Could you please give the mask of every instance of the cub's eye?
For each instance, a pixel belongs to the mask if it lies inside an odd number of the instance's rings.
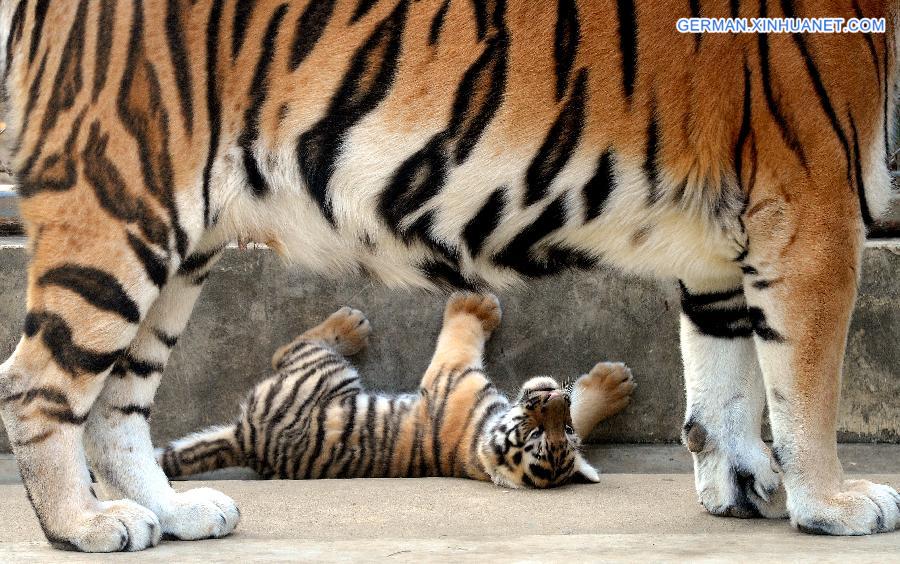
[[[534,410],[537,406],[539,401],[537,397],[532,397],[528,399],[527,399],[525,403],[525,408],[528,410]]]
[[[565,432],[568,434],[574,434],[575,432],[572,426],[567,424],[565,427]]]
[[[528,435],[526,439],[527,440],[529,441],[535,439],[542,433],[542,429],[540,427],[536,427],[538,428],[533,429]]]

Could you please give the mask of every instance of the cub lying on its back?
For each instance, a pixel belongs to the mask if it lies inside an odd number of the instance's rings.
[[[484,343],[500,322],[501,309],[495,297],[476,294],[455,294],[448,302],[436,351],[416,393],[392,396],[364,392],[357,372],[343,356],[358,353],[366,344],[371,325],[360,311],[344,308],[275,353],[272,363],[276,373],[254,387],[236,424],[210,429],[174,442],[158,456],[166,475],[173,477],[233,466],[249,466],[266,478],[310,479],[318,478],[450,476],[486,480],[508,487],[554,487],[573,481],[599,481],[597,472],[580,453],[580,436],[586,436],[598,422],[625,408],[635,385],[629,370],[622,364],[599,363],[566,391],[549,376],[527,380],[514,404],[501,394],[481,371]]]

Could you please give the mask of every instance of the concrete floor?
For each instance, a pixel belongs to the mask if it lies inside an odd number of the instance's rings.
[[[506,561],[752,561],[879,562],[900,561],[900,532],[861,538],[833,538],[806,536],[791,529],[786,521],[740,520],[709,516],[697,503],[683,447],[610,446],[591,450],[591,459],[607,470],[600,484],[569,487],[546,491],[510,491],[485,483],[451,479],[307,481],[249,481],[181,482],[175,485],[179,490],[209,484],[232,496],[242,508],[242,521],[235,534],[226,539],[194,542],[163,542],[159,547],[136,554],[84,555],[51,550],[45,542],[20,485],[9,483],[0,487],[0,562],[80,562],[131,561],[149,562],[358,561],[425,562],[432,561],[479,562],[494,559]],[[843,445],[844,467],[862,470],[865,477],[900,487],[900,445]],[[870,470],[891,467],[890,475]]]

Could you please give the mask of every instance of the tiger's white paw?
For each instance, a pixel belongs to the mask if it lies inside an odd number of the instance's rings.
[[[142,550],[157,545],[161,537],[161,527],[156,515],[148,509],[129,500],[99,502],[99,511],[82,514],[74,519],[74,523],[58,538],[48,533],[48,538],[54,547],[66,549],[74,549],[85,552],[109,552]]]
[[[197,488],[181,493],[175,493],[164,507],[160,521],[164,535],[181,540],[194,540],[225,537],[234,530],[240,519],[240,512],[234,501],[229,497],[211,488]]]
[[[772,458],[770,450],[760,438],[732,437],[717,438],[713,436],[698,422],[690,421],[685,427],[683,440],[693,454],[695,471],[695,484],[700,503],[711,513],[715,515],[744,518],[760,517],[773,518],[787,518],[786,497],[779,466]]]
[[[873,533],[895,531],[900,525],[900,495],[894,488],[864,480],[846,480],[843,485],[844,490],[830,497],[823,499],[816,499],[809,496],[792,496],[790,507],[792,524],[805,533],[829,535],[867,535]]]

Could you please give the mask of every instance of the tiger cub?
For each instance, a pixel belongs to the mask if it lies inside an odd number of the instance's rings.
[[[345,307],[276,352],[272,362],[275,374],[259,383],[250,394],[235,424],[212,428],[176,441],[159,453],[158,461],[170,478],[226,467],[247,466],[263,477],[289,479],[448,476],[490,481],[505,487],[549,488],[572,482],[598,482],[598,473],[580,453],[580,437],[586,436],[598,422],[625,408],[635,387],[630,371],[622,364],[600,363],[566,390],[550,377],[536,377],[527,381],[513,404],[493,386],[483,371],[482,356],[486,340],[501,321],[501,308],[495,296],[469,293],[453,294],[446,306],[443,325],[432,360],[416,393],[393,396],[365,392],[356,371],[345,358],[365,348],[371,328],[363,312]]]

